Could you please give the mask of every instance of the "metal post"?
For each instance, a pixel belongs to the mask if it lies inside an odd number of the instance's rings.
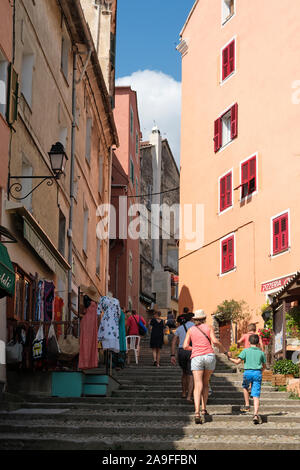
[[[283,359],[286,359],[286,341],[287,343],[286,336],[286,301],[284,298],[283,303],[283,313],[282,311],[283,319]]]

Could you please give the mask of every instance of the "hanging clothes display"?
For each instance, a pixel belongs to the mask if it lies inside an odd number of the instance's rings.
[[[103,349],[108,349],[116,352],[120,352],[120,344],[119,323],[121,315],[121,310],[119,300],[112,297],[104,296],[102,296],[98,305],[98,313],[99,315],[103,314],[99,328],[98,333],[98,340],[101,341]]]
[[[84,286],[80,287],[82,293],[84,294],[88,301],[84,310],[84,314],[80,324],[80,343],[79,358],[78,369],[90,369],[98,367],[98,343],[97,339],[98,319],[97,313],[98,299],[99,298],[96,289],[92,286],[88,287]]]
[[[44,321],[49,322],[53,321],[54,303],[54,298],[55,286],[53,282],[54,281],[44,281]]]
[[[57,322],[62,322],[63,318],[63,314],[64,300],[60,297],[56,296],[54,300],[54,321]],[[62,325],[60,324],[58,324],[56,329],[58,338],[60,335],[61,337],[62,331]]]
[[[42,321],[50,322],[53,320],[54,312],[54,300],[55,286],[53,281],[40,280],[37,287],[36,305],[35,312],[35,321]]]

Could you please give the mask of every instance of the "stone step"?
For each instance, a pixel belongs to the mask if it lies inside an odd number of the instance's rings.
[[[132,389],[128,390],[122,390],[114,391],[112,397],[123,397],[138,398],[143,398],[143,397],[152,399],[155,398],[178,398],[179,390],[164,390],[162,394],[162,390],[141,390]],[[234,398],[243,398],[243,392],[236,390],[225,390],[213,388],[214,397],[220,399],[223,397],[226,399],[231,397]],[[261,398],[267,398],[279,400],[285,399],[289,398],[290,394],[289,392],[263,391],[261,393]]]
[[[132,424],[142,423],[143,425],[153,423],[157,425],[158,421],[169,425],[172,423],[174,426],[194,424],[194,414],[190,413],[178,414],[172,410],[169,412],[153,412],[149,413],[137,412],[133,413],[115,412],[108,410],[102,410],[98,412],[94,410],[56,410],[55,414],[52,409],[35,408],[37,409],[20,409],[16,411],[6,412],[0,412],[0,424],[14,424],[17,420],[20,424],[24,422],[33,422],[31,423],[43,422],[47,423],[60,422],[71,425],[79,422],[90,423],[95,422],[113,426],[117,423]],[[227,424],[234,423],[236,427],[238,423],[249,423],[253,409],[250,413],[230,414],[220,414],[212,413],[207,417],[207,421],[217,423],[221,422]],[[293,426],[296,424],[300,426],[300,413],[292,417],[288,414],[272,413],[267,413],[262,416],[264,423],[285,423],[291,426],[291,418],[293,422]]]
[[[82,409],[95,407],[95,410],[101,408],[116,410],[120,411],[125,410],[147,410],[154,409],[160,410],[176,408],[177,411],[189,411],[193,409],[193,405],[180,398],[178,399],[172,399],[171,404],[169,399],[163,398],[158,401],[133,398],[130,402],[126,399],[107,397],[109,398],[95,397],[89,397],[87,398],[75,398],[69,399],[60,398],[47,401],[28,401],[19,405],[16,409],[25,408],[51,408],[55,409],[64,408],[77,408]],[[275,411],[295,411],[300,413],[300,401],[294,400],[283,400],[263,399],[261,402],[261,409],[265,408],[266,410],[271,409]],[[244,403],[243,398],[233,399],[227,399],[219,400],[212,397],[208,401],[208,407],[214,412],[227,407],[226,412],[237,411]],[[250,400],[250,404],[253,404],[253,400]]]
[[[160,391],[164,393],[177,391],[175,392],[181,392],[181,385],[180,380],[171,384],[170,383],[161,385],[152,383],[144,384],[122,383],[119,390],[126,391],[129,393],[136,391],[149,391],[150,394],[153,391]],[[215,391],[242,391],[243,389],[242,384],[232,385],[226,384],[222,385],[218,385],[210,383],[211,388]],[[262,385],[261,390],[263,391],[276,392],[276,389],[270,385]]]
[[[127,433],[111,439],[111,436],[105,437],[99,437],[94,435],[88,438],[86,435],[82,436],[71,437],[67,435],[63,437],[50,434],[44,435],[29,433],[26,437],[13,434],[0,434],[0,449],[5,450],[106,450],[127,450],[147,450],[151,451],[168,450],[277,450],[299,450],[300,440],[299,436],[293,437],[285,434],[264,436],[252,435],[254,436],[227,433],[223,435],[208,435],[199,432],[194,439],[183,438],[176,440],[171,436],[159,440],[153,439],[153,434],[146,436],[143,435],[136,439],[131,438]]]
[[[22,424],[0,424],[0,435],[19,434],[35,434],[40,435],[44,427],[44,433],[48,435],[60,435],[65,436],[95,434],[102,437],[115,436],[129,433],[132,439],[137,438],[142,435],[154,434],[156,438],[164,438],[171,435],[174,440],[178,440],[183,437],[194,438],[198,436],[221,435],[225,436],[229,431],[231,435],[241,436],[244,435],[269,436],[278,433],[282,433],[286,436],[292,436],[300,441],[300,425],[289,427],[286,423],[274,425],[274,423],[270,423],[254,427],[251,416],[247,423],[236,425],[231,424],[228,428],[228,423],[217,422],[219,423],[208,422],[200,426],[193,424],[186,426],[175,427],[166,423],[161,423],[158,425],[151,424],[149,427],[146,423],[142,425],[134,424],[104,425],[103,423],[91,425],[79,425],[76,423],[72,426],[63,423],[59,425],[46,424],[42,427],[41,423],[30,423],[26,425]]]

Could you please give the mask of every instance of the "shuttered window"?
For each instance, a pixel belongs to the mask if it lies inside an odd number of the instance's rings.
[[[257,171],[256,156],[254,156],[242,164],[241,172],[242,174],[242,198],[244,198],[257,190]]]
[[[224,145],[238,136],[238,105],[236,102],[229,110],[217,119],[215,120],[214,125],[214,151],[216,152]],[[224,133],[223,128],[226,129],[227,125],[226,124],[228,120],[230,124],[230,134],[229,138]],[[226,121],[226,123],[223,122]]]
[[[220,212],[224,211],[226,209],[232,205],[232,172],[231,172],[226,175],[220,179]]]
[[[223,82],[230,74],[234,72],[235,68],[235,40],[233,40],[230,44],[223,49],[222,54],[222,78]]]
[[[221,245],[222,253],[222,273],[226,273],[234,268],[234,235],[233,235],[222,241],[222,247]]]
[[[288,213],[286,213],[274,219],[273,220],[273,254],[275,254],[279,253],[288,249],[289,245],[288,221]]]

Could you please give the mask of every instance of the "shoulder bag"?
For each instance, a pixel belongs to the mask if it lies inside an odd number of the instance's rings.
[[[139,335],[141,336],[145,336],[147,332],[147,329],[141,320],[139,316],[139,321],[138,323],[134,315],[132,315],[138,327]]]

